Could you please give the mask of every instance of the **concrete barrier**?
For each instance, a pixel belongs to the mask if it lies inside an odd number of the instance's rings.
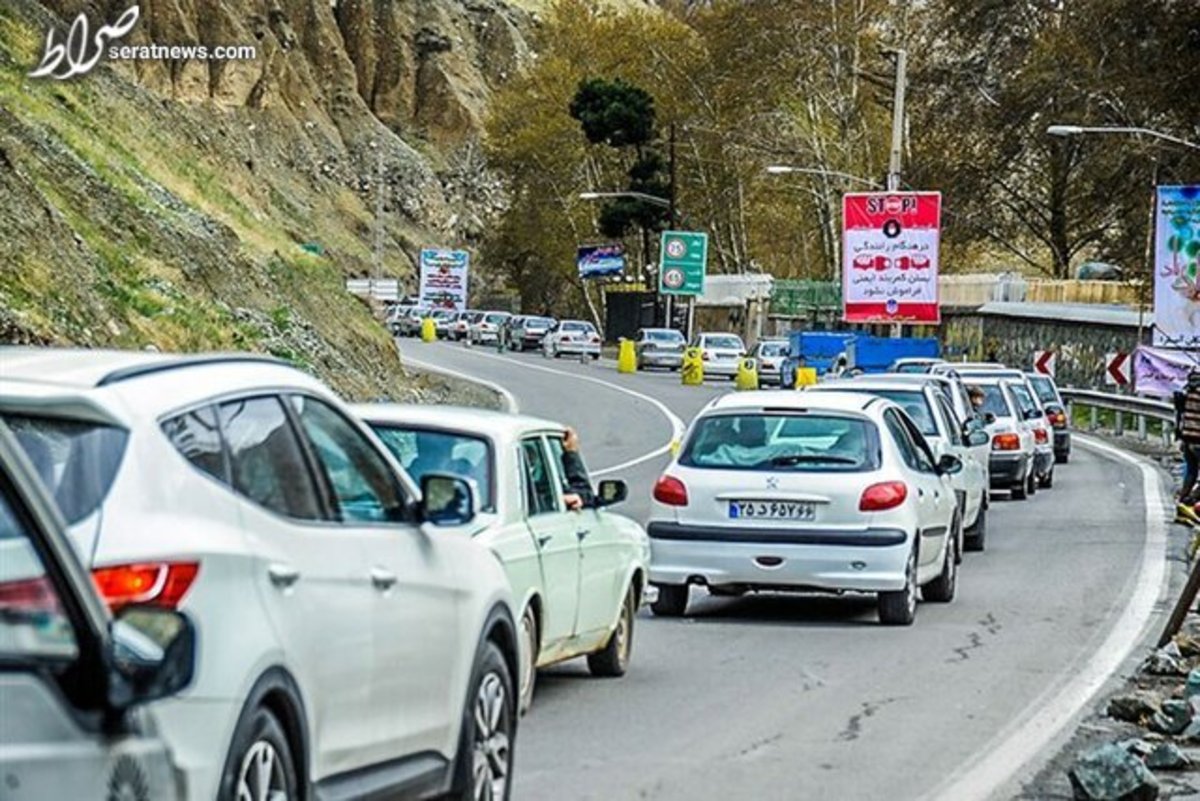
[[[619,341],[617,368],[619,373],[632,373],[636,372],[637,366],[637,361],[635,345],[633,341],[622,337]]]

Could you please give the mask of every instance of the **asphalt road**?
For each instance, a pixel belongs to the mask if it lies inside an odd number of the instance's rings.
[[[927,796],[995,742],[1006,726],[1055,696],[1055,687],[1093,654],[1130,596],[1146,540],[1142,476],[1136,467],[1077,445],[1070,465],[1059,465],[1054,488],[1022,503],[993,495],[987,552],[966,554],[956,601],[948,605],[922,605],[912,628],[879,627],[872,598],[801,596],[755,596],[715,600],[694,589],[690,616],[680,621],[638,617],[631,672],[621,680],[592,680],[580,660],[542,672],[533,708],[519,731],[514,798],[520,801],[655,799],[915,799]],[[506,386],[523,411],[576,425],[592,471],[637,458],[670,440],[672,424],[655,405],[597,382],[607,382],[656,398],[686,422],[728,383],[682,388],[676,374],[620,376],[608,362],[590,365],[546,360],[536,354],[499,356],[492,350],[404,340],[402,353]],[[664,455],[615,473],[631,485],[625,512],[644,523],[651,483],[668,460]]]

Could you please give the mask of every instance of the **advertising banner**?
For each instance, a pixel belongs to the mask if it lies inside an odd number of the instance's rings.
[[[843,304],[845,321],[860,323],[911,323],[934,324],[941,322],[938,288],[941,194],[937,192],[878,192],[846,194],[843,200]]]
[[[1155,220],[1154,341],[1155,346],[1178,348],[1200,348],[1200,186],[1158,186]]]
[[[588,279],[618,275],[625,270],[625,260],[623,246],[618,244],[579,246],[577,250],[577,265],[579,277],[583,279]]]
[[[422,305],[437,308],[448,308],[461,311],[466,308],[468,287],[469,253],[465,251],[427,248],[421,251],[419,262],[420,281],[419,292],[419,301]]]
[[[1200,366],[1200,356],[1190,355],[1186,352],[1141,346],[1136,349],[1133,356],[1134,380],[1134,390],[1138,393],[1169,399],[1175,391],[1183,388],[1190,372]]]

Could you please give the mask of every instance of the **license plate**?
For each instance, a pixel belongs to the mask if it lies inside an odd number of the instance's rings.
[[[815,519],[815,504],[810,502],[768,501],[730,501],[729,506],[729,519],[761,519],[811,521]]]

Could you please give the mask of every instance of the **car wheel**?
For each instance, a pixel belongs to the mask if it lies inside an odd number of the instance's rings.
[[[910,552],[904,577],[906,582],[904,589],[897,591],[879,592],[877,601],[879,621],[886,625],[904,626],[911,625],[915,619],[918,587],[916,582],[917,568],[917,552],[915,546]]]
[[[1055,458],[1055,462],[1059,464],[1068,464],[1070,455],[1069,451],[1062,452],[1056,453]]]
[[[245,799],[270,799],[274,801],[292,801],[299,798],[296,773],[290,747],[281,724],[272,712],[261,706],[237,729],[221,786],[220,801],[241,801]]]
[[[627,592],[621,608],[620,615],[616,626],[603,650],[588,655],[587,662],[589,670],[593,676],[610,678],[621,677],[626,673],[631,655],[636,607],[636,589],[631,586]]]
[[[951,529],[942,570],[937,578],[925,585],[923,589],[923,598],[928,601],[936,603],[947,603],[952,601],[955,596],[957,583],[958,547],[961,520],[960,516],[956,513]]]
[[[516,729],[516,714],[513,690],[514,683],[500,650],[493,642],[486,642],[477,665],[464,711],[456,772],[455,789],[446,801],[508,801],[511,791],[514,740]]]
[[[987,510],[986,506],[981,506],[974,524],[967,530],[965,540],[965,550],[975,552],[980,552],[985,550],[985,545],[987,526]]]
[[[522,715],[529,711],[532,704],[537,675],[537,658],[539,649],[538,626],[536,612],[531,604],[526,609],[520,623],[521,650],[520,654],[519,695],[519,711]]]
[[[1024,480],[1019,480],[1011,486],[1011,495],[1014,500],[1025,500],[1027,496],[1026,488],[1026,484]]]
[[[1050,489],[1053,487],[1054,479],[1054,468],[1052,467],[1049,472],[1045,475],[1041,481],[1041,487],[1044,489]]]
[[[1037,491],[1039,483],[1038,477],[1034,471],[1031,471],[1026,481],[1026,494],[1031,497],[1035,495]]]
[[[651,604],[651,610],[655,616],[666,617],[680,617],[685,614],[688,603],[690,589],[688,585],[674,585],[664,584],[657,585],[658,593],[657,599]]]

